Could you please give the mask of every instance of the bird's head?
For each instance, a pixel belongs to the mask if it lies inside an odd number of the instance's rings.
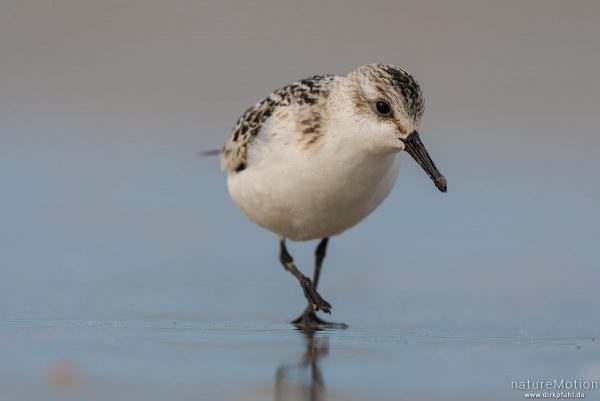
[[[370,64],[361,66],[344,77],[341,87],[340,102],[345,104],[346,116],[350,124],[348,135],[353,135],[364,144],[372,153],[386,153],[406,150],[428,174],[440,191],[447,192],[447,183],[445,177],[439,172],[420,139],[418,131],[424,110],[424,100],[419,86],[412,76],[402,69],[396,66],[385,64]]]

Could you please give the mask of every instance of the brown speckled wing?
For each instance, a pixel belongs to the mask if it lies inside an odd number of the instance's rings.
[[[231,173],[236,173],[244,170],[247,166],[247,150],[265,122],[271,117],[277,108],[290,106],[292,104],[307,105],[311,106],[317,104],[320,99],[327,95],[329,85],[334,79],[334,75],[317,75],[289,85],[275,91],[270,95],[247,110],[238,120],[227,142],[223,148],[221,156],[221,163],[222,169]]]

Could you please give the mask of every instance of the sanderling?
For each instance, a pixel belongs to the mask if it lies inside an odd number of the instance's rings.
[[[447,183],[432,161],[419,137],[418,130],[424,109],[422,93],[415,79],[400,67],[384,64],[368,64],[360,67],[345,76],[319,75],[293,83],[275,91],[246,111],[237,122],[229,139],[221,151],[221,168],[228,173],[227,183],[229,192],[235,203],[249,219],[279,236],[280,260],[284,267],[298,279],[308,303],[304,313],[292,322],[303,328],[342,327],[346,325],[325,322],[316,316],[318,310],[329,314],[332,306],[316,291],[329,238],[353,227],[373,211],[389,194],[399,173],[399,154],[405,149],[428,174],[440,191],[446,192]],[[312,280],[300,272],[286,247],[286,239],[297,241],[321,239],[315,251],[316,261]]]

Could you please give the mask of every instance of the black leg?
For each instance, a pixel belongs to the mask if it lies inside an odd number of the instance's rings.
[[[348,326],[343,323],[334,323],[325,321],[319,318],[316,314],[316,310],[312,308],[309,300],[309,304],[305,309],[301,316],[291,322],[303,330],[315,330],[329,328],[347,328]],[[329,238],[327,237],[321,240],[315,251],[315,267],[313,277],[314,288],[316,289],[319,281],[322,264],[325,257]]]
[[[311,280],[300,272],[296,266],[292,257],[289,253],[285,245],[285,239],[280,237],[280,260],[286,270],[293,274],[298,280],[303,289],[306,298],[312,310],[316,311],[321,310],[326,313],[330,313],[331,305],[320,296]]]
[[[324,259],[326,255],[326,250],[329,239],[328,237],[323,238],[317,247],[315,253],[315,266],[313,278],[314,287],[317,289],[320,276],[321,267]]]

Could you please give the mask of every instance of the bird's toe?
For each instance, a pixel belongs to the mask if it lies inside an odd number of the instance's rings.
[[[315,312],[320,310],[326,313],[330,314],[332,308],[331,304],[324,300],[314,287],[310,279],[302,280],[302,285],[307,299],[310,305]]]
[[[331,310],[332,306],[328,302],[321,298],[320,301],[320,303],[318,305],[318,309],[316,309],[317,311],[320,310],[324,312],[324,313],[331,314]]]

